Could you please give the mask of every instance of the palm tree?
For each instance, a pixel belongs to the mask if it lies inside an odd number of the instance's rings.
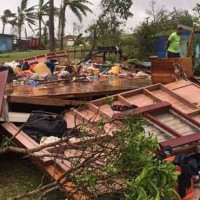
[[[87,16],[87,12],[92,12],[92,10],[85,4],[90,4],[92,3],[87,0],[62,0],[61,4],[60,13],[60,23],[59,21],[61,32],[61,38],[60,49],[63,50],[63,46],[64,32],[66,19],[65,16],[66,9],[68,6],[70,10],[78,17],[79,21],[82,21],[82,15]]]
[[[41,44],[42,30],[42,24],[45,25],[45,22],[43,20],[43,16],[44,16],[48,15],[49,9],[49,2],[44,3],[44,0],[39,0],[38,6],[37,7],[36,14],[38,19],[39,31],[39,40]]]
[[[6,24],[11,23],[11,22],[14,18],[15,17],[15,13],[12,13],[9,9],[5,9],[7,10],[4,10],[2,17],[1,15],[1,20],[3,25],[2,34],[4,34]]]
[[[51,53],[53,51],[55,51],[55,40],[54,25],[54,13],[55,15],[54,11],[55,13],[54,4],[54,0],[49,0],[49,33],[50,45],[50,49]]]
[[[18,5],[17,14],[17,20],[18,32],[18,36],[20,40],[21,38],[22,27],[26,21],[30,29],[34,32],[32,26],[32,25],[36,25],[36,21],[37,17],[35,11],[35,7],[37,6],[33,6],[29,8],[27,8],[28,2],[28,0],[21,0],[21,3],[20,8]]]

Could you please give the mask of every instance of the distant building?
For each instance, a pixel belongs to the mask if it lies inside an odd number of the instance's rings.
[[[65,45],[70,46],[74,46],[75,41],[77,36],[69,35],[67,35],[64,37],[64,41]]]
[[[0,34],[0,52],[4,52],[11,51],[13,48],[13,41],[15,36],[13,35],[4,34]]]

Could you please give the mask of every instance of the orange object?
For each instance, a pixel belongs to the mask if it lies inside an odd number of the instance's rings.
[[[192,177],[191,180],[191,187],[187,189],[186,190],[186,195],[183,199],[182,197],[182,200],[189,200],[193,197],[194,193],[194,181]]]

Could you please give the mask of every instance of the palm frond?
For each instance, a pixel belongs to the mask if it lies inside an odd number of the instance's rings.
[[[36,5],[33,6],[24,10],[24,12],[28,13],[31,12],[35,11]]]
[[[26,9],[27,8],[28,0],[21,0],[21,9],[22,11]]]
[[[78,8],[77,8],[73,6],[69,6],[70,10],[74,13],[81,23],[82,20],[82,16],[81,13]]]
[[[39,5],[38,3],[39,8],[42,8],[44,3],[44,0],[39,0]]]

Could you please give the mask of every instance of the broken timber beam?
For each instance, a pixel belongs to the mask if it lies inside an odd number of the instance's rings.
[[[48,97],[40,97],[18,96],[8,96],[8,102],[13,103],[20,103],[27,104],[40,105],[57,106],[64,106],[68,105],[73,106],[81,105],[87,103],[87,101],[70,100],[56,99]]]

